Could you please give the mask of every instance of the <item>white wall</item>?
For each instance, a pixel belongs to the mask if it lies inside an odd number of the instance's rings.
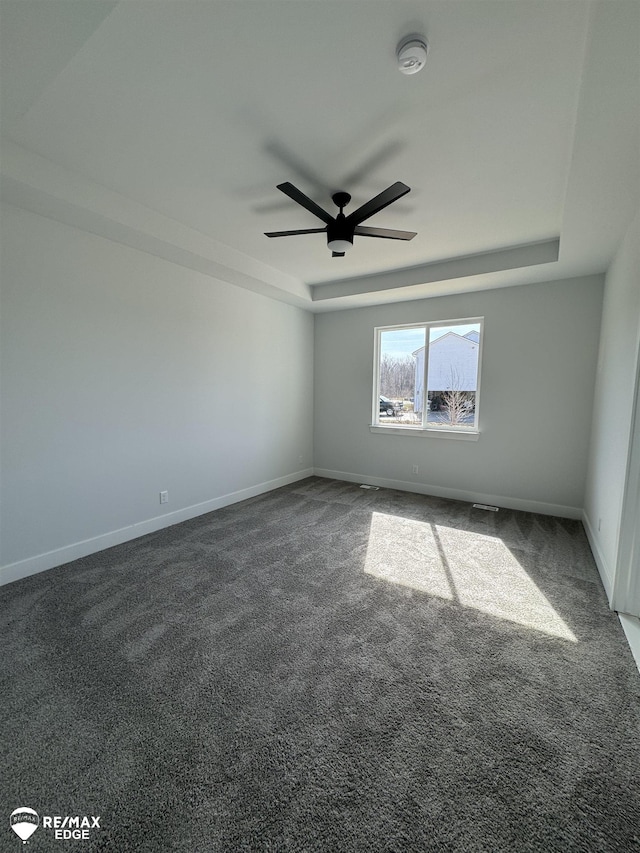
[[[314,449],[316,471],[326,475],[390,485],[447,496],[575,517],[579,517],[583,503],[602,297],[602,276],[583,278],[329,313],[316,316]],[[439,437],[382,435],[370,433],[374,332],[375,326],[472,317],[485,316],[480,411],[480,438],[476,443]],[[419,476],[411,475],[414,464],[419,465]]]
[[[2,208],[2,542],[0,579],[9,580],[62,562],[300,476],[312,469],[313,316],[309,313],[9,205]],[[160,506],[159,490],[169,490],[169,504]]]
[[[584,521],[605,587],[611,601],[617,565],[625,484],[629,457],[636,377],[639,366],[640,332],[640,212],[631,225],[606,275],[599,356],[597,366],[596,389],[585,501]]]

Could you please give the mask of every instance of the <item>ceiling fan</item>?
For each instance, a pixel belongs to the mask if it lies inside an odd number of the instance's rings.
[[[332,257],[343,257],[348,249],[352,246],[355,235],[409,241],[415,236],[417,232],[411,232],[363,226],[362,222],[408,193],[411,188],[401,182],[396,182],[347,216],[343,212],[344,207],[351,201],[351,195],[346,192],[336,192],[331,198],[339,209],[339,213],[334,217],[289,182],[277,185],[278,189],[326,223],[326,227],[272,232],[264,232],[267,237],[277,237],[326,232],[328,248],[332,251]]]

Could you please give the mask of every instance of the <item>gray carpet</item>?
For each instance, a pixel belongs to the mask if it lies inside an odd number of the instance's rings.
[[[580,523],[514,511],[482,512],[468,504],[312,478],[0,589],[2,658],[3,822],[1,849],[111,851],[382,851],[492,851],[640,851],[640,678],[616,616],[609,611]],[[60,842],[41,826],[24,849],[8,827],[8,816],[18,806],[32,807],[41,815],[100,815],[100,825],[85,842]]]

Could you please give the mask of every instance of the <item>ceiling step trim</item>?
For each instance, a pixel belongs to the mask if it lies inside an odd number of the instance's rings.
[[[550,239],[436,262],[367,276],[357,277],[322,283],[311,284],[312,300],[317,301],[353,296],[360,294],[392,290],[438,282],[472,277],[501,271],[519,269],[526,267],[557,262],[559,257],[560,237]]]

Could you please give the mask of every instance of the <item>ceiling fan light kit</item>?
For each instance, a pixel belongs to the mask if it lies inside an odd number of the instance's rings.
[[[427,59],[429,47],[426,38],[415,34],[406,37],[398,44],[396,54],[399,70],[402,74],[411,75],[418,73],[424,66]]]
[[[327,245],[334,255],[342,256],[346,251],[352,247],[353,243],[345,239],[329,239]]]

